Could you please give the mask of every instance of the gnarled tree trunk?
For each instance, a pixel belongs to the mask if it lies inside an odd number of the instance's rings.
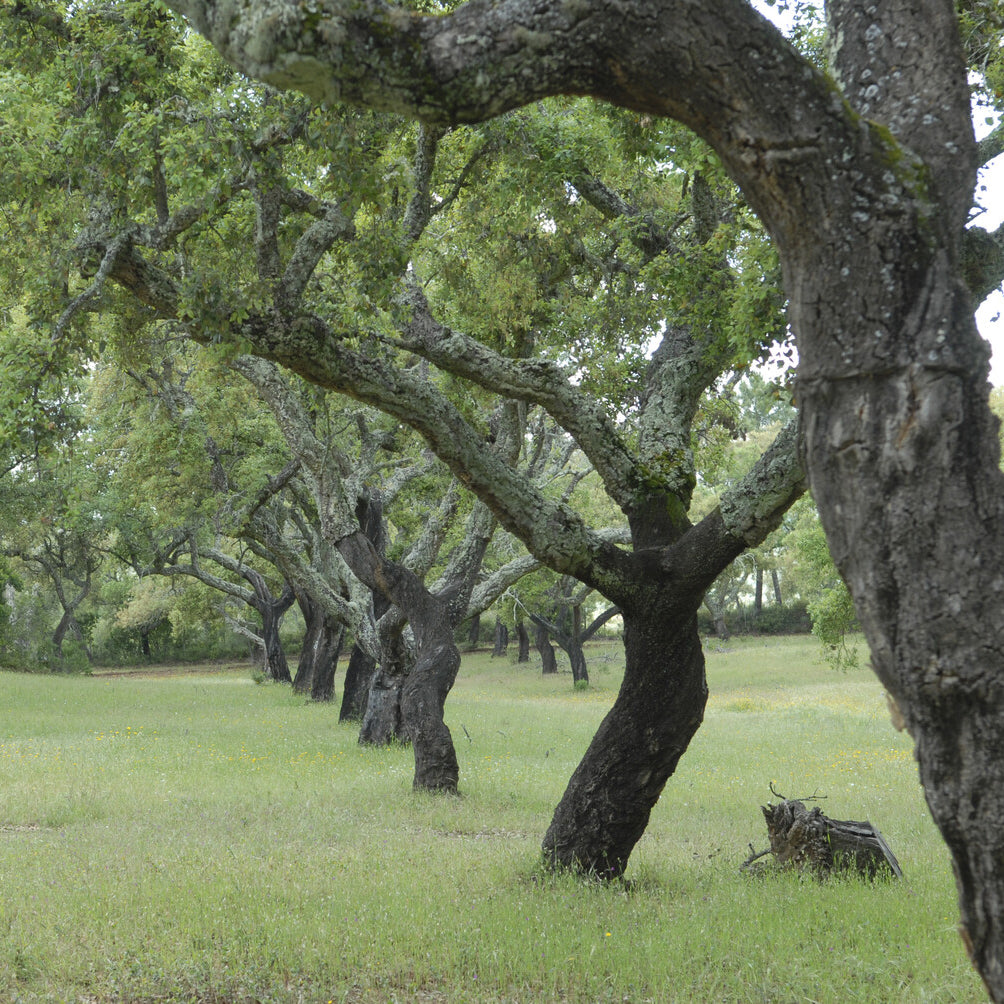
[[[620,876],[661,792],[702,721],[708,693],[704,662],[695,615],[653,599],[651,606],[636,613],[623,610],[626,669],[620,692],[567,786],[543,841],[544,855],[552,864],[609,878]]]
[[[306,628],[296,674],[293,680],[293,690],[298,693],[308,693],[313,701],[331,701],[334,695],[334,680],[344,634],[344,626],[326,613],[322,606],[303,592],[297,592],[297,600],[304,617]]]

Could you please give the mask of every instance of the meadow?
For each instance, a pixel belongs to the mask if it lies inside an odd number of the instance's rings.
[[[830,1002],[985,1001],[959,940],[951,863],[926,810],[908,736],[893,731],[882,691],[868,670],[838,673],[821,663],[815,640],[770,638],[708,646],[710,700],[704,726],[671,779],[629,864],[629,883],[606,886],[540,871],[540,841],[565,784],[616,691],[622,666],[617,645],[591,647],[589,690],[573,691],[570,674],[542,678],[538,666],[469,655],[446,710],[461,762],[461,798],[413,794],[409,748],[360,748],[355,727],[337,723],[337,705],[309,704],[281,686],[255,684],[246,666],[180,673],[77,677],[0,675],[0,1002],[126,1002],[226,1004],[317,1002]],[[739,872],[750,846],[767,845],[761,810],[771,783],[787,797],[825,795],[819,805],[832,818],[868,819],[881,830],[905,871],[900,882]]]

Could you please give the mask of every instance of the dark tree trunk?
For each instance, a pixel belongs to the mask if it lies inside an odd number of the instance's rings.
[[[254,569],[245,568],[242,573],[253,589],[254,599],[247,601],[262,619],[262,670],[266,677],[279,682],[292,682],[292,678],[281,642],[279,633],[282,618],[297,597],[289,583],[283,583],[283,589],[278,598],[273,596],[263,576]]]
[[[352,649],[346,671],[339,717],[339,721],[357,721],[362,722],[367,704],[367,700],[376,669],[376,662],[357,643]]]
[[[535,621],[535,634],[534,643],[540,654],[542,662],[542,675],[557,674],[558,670],[554,648],[551,643],[548,630],[543,624]]]
[[[278,600],[267,600],[259,598],[257,608],[262,620],[262,637],[264,661],[263,671],[268,678],[280,682],[292,683],[292,678],[280,638],[280,629],[282,617],[292,604],[295,597],[292,590],[287,585]]]
[[[401,703],[404,684],[414,665],[415,654],[404,635],[405,621],[403,617],[398,617],[389,624],[384,620],[380,633],[383,662],[372,677],[358,741],[362,744],[384,745],[392,741],[406,742],[411,738],[403,718]]]
[[[293,690],[298,693],[309,693],[313,701],[331,701],[334,695],[334,680],[344,634],[344,626],[325,612],[321,605],[305,594],[298,594],[297,599],[305,620],[306,628],[296,675],[293,681]]]
[[[494,638],[493,657],[500,657],[506,654],[508,644],[508,628],[500,619],[496,619]]]
[[[569,657],[573,679],[573,684],[588,684],[589,680],[582,639],[581,610],[581,604],[573,607],[572,616],[572,630],[564,647]]]
[[[776,569],[771,569],[771,575],[775,601],[778,606],[782,606],[783,605],[778,573]]]
[[[456,793],[459,780],[459,768],[451,733],[443,718],[445,702],[455,680],[460,664],[459,652],[452,640],[452,630],[445,618],[439,624],[423,625],[424,630],[431,629],[440,636],[439,643],[424,639],[420,642],[418,660],[405,681],[401,697],[401,708],[406,730],[413,744],[415,756],[415,771],[413,785],[415,789]]]
[[[529,663],[530,653],[530,638],[524,620],[517,621],[516,627],[518,642],[518,655],[517,662],[521,664]]]
[[[151,655],[151,651],[149,635],[150,634],[149,630],[144,629],[140,631],[141,653],[144,659],[150,659]]]
[[[358,740],[362,745],[386,745],[394,741],[404,741],[406,737],[401,711],[401,692],[405,677],[399,673],[389,673],[380,668],[372,678]]]
[[[79,641],[83,641],[83,635],[75,616],[74,609],[65,609],[53,634],[52,642],[58,659],[62,660],[63,656],[62,646],[67,636]]]
[[[312,651],[315,642],[320,635],[321,625],[321,612],[319,604],[305,594],[298,592],[296,598],[304,619],[305,631],[298,662],[297,670],[292,682],[293,692],[303,694],[309,692],[312,681],[314,666]]]
[[[653,806],[702,721],[707,695],[704,664],[695,615],[677,613],[654,598],[642,613],[633,616],[624,610],[625,676],[617,698],[572,777],[543,840],[544,857],[553,865],[612,879],[622,874],[634,845],[645,830]]]
[[[764,576],[762,567],[757,564],[755,576],[755,593],[754,610],[755,618],[759,619],[762,613],[763,603]]]
[[[474,650],[479,646],[480,640],[480,614],[475,614],[470,621],[468,640],[468,645],[469,649]]]

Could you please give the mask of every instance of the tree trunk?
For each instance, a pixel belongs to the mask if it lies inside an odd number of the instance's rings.
[[[65,609],[53,634],[52,643],[57,657],[61,662],[63,658],[62,645],[68,635],[76,640],[82,641],[83,637],[73,609]]]
[[[406,741],[406,736],[401,713],[401,691],[405,677],[399,673],[387,673],[382,668],[373,675],[368,694],[365,712],[361,724],[358,742],[364,745],[386,745],[394,741]]]
[[[535,622],[535,645],[541,657],[542,663],[542,675],[557,674],[558,671],[554,648],[550,641],[548,629],[542,624]]]
[[[140,635],[141,647],[141,655],[145,660],[149,660],[151,656],[151,650],[149,637],[150,633],[148,629],[141,629]]]
[[[305,620],[306,628],[296,675],[293,681],[293,690],[298,693],[309,693],[313,701],[331,701],[334,695],[334,680],[344,632],[344,626],[330,617],[320,605],[307,595],[299,594],[297,599]]]
[[[439,643],[420,643],[418,660],[405,681],[401,697],[401,707],[405,729],[412,742],[415,755],[415,770],[413,785],[415,789],[457,793],[459,778],[459,766],[450,731],[443,718],[445,703],[460,666],[460,655],[454,643],[449,625],[445,623],[438,625]]]
[[[283,614],[291,604],[280,602],[261,603],[259,611],[262,621],[262,633],[264,660],[263,671],[268,678],[280,682],[292,683],[292,678],[280,638],[279,631]]]
[[[496,619],[494,639],[493,657],[500,657],[506,654],[508,644],[508,628],[500,619]]]
[[[530,638],[524,620],[517,621],[516,627],[518,642],[518,655],[517,662],[521,664],[529,663],[530,651]]]
[[[764,578],[763,568],[757,564],[755,575],[755,594],[754,611],[755,617],[758,621],[763,611],[763,600]]]
[[[305,631],[298,662],[297,671],[293,678],[292,687],[294,692],[300,694],[308,693],[311,687],[314,667],[313,648],[320,635],[321,626],[320,622],[321,612],[318,604],[305,594],[298,592],[296,598],[305,622]]]
[[[404,634],[406,621],[400,617],[388,626],[385,621],[381,636],[382,664],[372,677],[358,740],[360,744],[385,745],[393,741],[406,742],[411,738],[403,718],[401,703],[403,687],[414,665],[415,655]]]
[[[583,684],[588,685],[589,679],[582,641],[582,628],[581,605],[576,605],[572,611],[572,629],[566,646],[566,650],[569,657],[573,678],[573,685]]]
[[[543,846],[545,857],[551,864],[610,878],[622,875],[631,852],[646,827],[653,806],[702,721],[707,695],[704,662],[694,614],[682,615],[656,600],[636,615],[623,610],[626,665],[624,679],[617,698],[572,777],[545,836]]]
[[[346,671],[339,717],[339,721],[355,721],[362,722],[367,705],[367,700],[376,669],[376,662],[357,643],[352,649]]]
[[[724,613],[724,606],[710,602],[707,597],[704,604],[711,615],[716,637],[723,641],[727,640],[730,636]]]
[[[778,607],[783,606],[782,597],[777,569],[771,569],[771,575],[775,601]]]
[[[589,679],[586,661],[582,645],[576,640],[572,639],[567,648],[567,653],[569,657],[573,679],[573,685],[579,684],[588,685]]]
[[[476,649],[479,645],[480,639],[480,614],[475,614],[470,620],[468,639],[468,648],[472,650]]]

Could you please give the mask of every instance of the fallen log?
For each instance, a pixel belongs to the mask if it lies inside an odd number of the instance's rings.
[[[766,821],[771,853],[781,867],[808,868],[820,876],[839,870],[853,870],[868,877],[891,873],[896,878],[903,877],[900,865],[878,830],[869,821],[835,820],[823,815],[818,806],[808,810],[802,801],[785,799],[777,805],[760,806]]]

